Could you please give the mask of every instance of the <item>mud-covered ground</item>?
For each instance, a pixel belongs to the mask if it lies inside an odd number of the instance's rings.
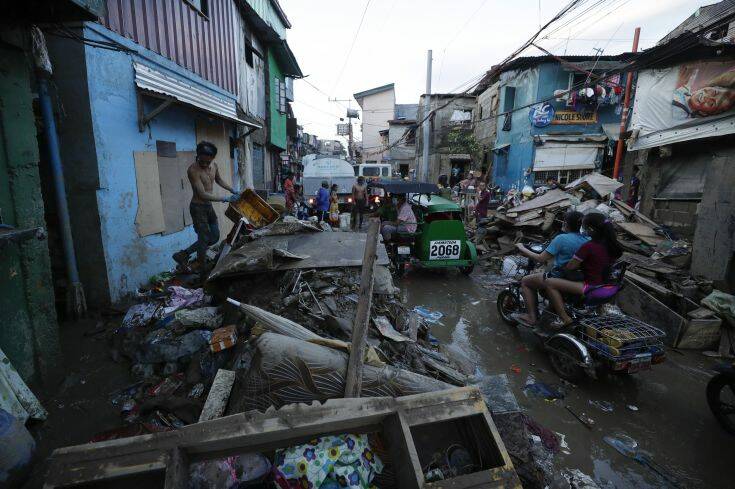
[[[705,385],[713,373],[709,368],[716,362],[697,352],[680,353],[669,350],[667,361],[649,371],[630,376],[614,377],[603,380],[587,380],[576,386],[564,385],[554,373],[536,337],[528,331],[521,331],[502,322],[496,311],[495,299],[502,286],[498,285],[499,277],[477,271],[470,277],[451,272],[416,271],[409,272],[399,283],[407,306],[422,305],[445,314],[431,332],[444,343],[453,343],[475,358],[481,375],[506,373],[520,406],[536,420],[561,436],[566,447],[554,458],[558,467],[576,468],[591,476],[602,487],[664,488],[673,486],[650,469],[620,454],[602,440],[604,436],[622,434],[630,437],[684,487],[713,489],[734,487],[732,465],[735,460],[735,439],[720,428],[708,409],[705,396]],[[530,377],[536,381],[561,388],[565,393],[565,399],[552,401],[526,395],[523,390]],[[594,429],[585,428],[566,408],[566,404],[576,412],[585,414],[594,420]],[[612,404],[613,412],[604,412],[589,401],[605,401]]]

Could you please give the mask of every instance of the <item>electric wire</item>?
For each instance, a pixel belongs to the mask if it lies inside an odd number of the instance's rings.
[[[331,91],[333,93],[340,81],[349,61],[357,39],[359,35],[362,26],[367,12],[369,7],[372,0],[367,0],[359,23],[352,40],[350,47],[348,51],[344,62],[340,70],[337,78]]]

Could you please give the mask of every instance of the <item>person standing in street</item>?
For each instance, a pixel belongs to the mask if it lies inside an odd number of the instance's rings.
[[[294,213],[294,208],[296,200],[295,196],[295,192],[292,173],[289,170],[285,175],[285,179],[283,184],[285,199],[286,213],[290,214]]]
[[[479,181],[477,185],[476,200],[476,204],[474,210],[476,221],[478,222],[482,219],[487,218],[487,215],[490,197],[490,192],[487,190],[485,181]]]
[[[328,181],[324,180],[321,184],[321,186],[317,192],[316,197],[316,206],[317,214],[319,222],[324,221],[327,217],[329,209],[330,203],[330,198],[329,185]]]
[[[353,231],[362,228],[365,210],[367,206],[367,189],[364,178],[363,176],[359,176],[356,183],[352,186],[352,195],[353,203],[351,219],[351,226]]]
[[[200,274],[203,279],[205,275],[206,251],[208,247],[218,242],[220,234],[217,217],[211,202],[233,202],[239,199],[240,195],[227,183],[222,179],[214,159],[217,154],[217,148],[212,142],[202,141],[196,146],[196,160],[188,167],[187,174],[193,193],[190,205],[190,212],[197,239],[191,246],[174,254],[173,259],[180,265],[186,264],[191,254],[196,251]],[[213,192],[215,182],[221,187],[228,191],[231,195],[226,197],[216,196]]]

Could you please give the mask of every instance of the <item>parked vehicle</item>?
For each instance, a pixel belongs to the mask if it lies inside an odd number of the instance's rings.
[[[715,367],[717,374],[711,378],[707,385],[706,392],[708,404],[715,417],[724,429],[731,434],[735,435],[735,363],[731,363],[727,364],[723,364]]]
[[[572,326],[557,330],[550,328],[549,324],[558,318],[549,302],[543,295],[539,294],[539,318],[532,330],[543,343],[553,368],[560,377],[572,382],[578,382],[588,375],[595,379],[599,373],[613,373],[630,374],[649,369],[665,360],[665,351],[663,345],[664,331],[622,313],[605,313],[603,306],[612,302],[622,287],[627,263],[619,262],[614,265],[608,283],[594,288],[585,296],[564,296],[565,303],[571,317],[575,320]],[[525,312],[525,303],[521,290],[521,278],[535,269],[537,264],[531,259],[524,258],[517,261],[519,278],[499,294],[497,301],[498,312],[505,323],[524,326],[513,317],[514,313]],[[545,247],[533,243],[528,249],[540,254]]]
[[[392,173],[392,165],[388,163],[364,163],[366,164],[355,165],[353,168],[355,177],[362,176],[368,181],[381,179],[384,180],[391,179]]]
[[[386,199],[396,195],[406,195],[417,219],[417,229],[415,233],[396,233],[385,246],[395,272],[399,276],[403,275],[408,265],[425,268],[458,268],[465,274],[471,273],[477,260],[477,254],[474,244],[467,239],[467,234],[462,220],[460,207],[455,203],[438,195],[440,189],[434,184],[395,180],[391,181],[379,180],[368,184],[369,190],[376,189],[383,190]]]
[[[355,178],[352,166],[348,161],[331,156],[323,155],[317,155],[313,158],[310,158],[305,164],[303,172],[303,191],[305,197],[312,206],[314,204],[315,196],[323,181],[328,181],[330,188],[334,184],[338,184],[338,193],[340,208],[341,211],[346,210],[351,207],[352,201],[352,187],[355,182]]]

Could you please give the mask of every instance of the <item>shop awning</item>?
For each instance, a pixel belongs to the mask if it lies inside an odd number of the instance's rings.
[[[599,152],[602,147],[600,144],[577,144],[547,143],[542,146],[536,146],[533,171],[571,170],[574,169],[594,169]]]
[[[236,99],[228,99],[222,96],[215,95],[211,91],[149,67],[140,63],[134,63],[135,75],[135,84],[140,89],[169,97],[179,102],[234,122],[259,129],[263,127],[237,117]]]

